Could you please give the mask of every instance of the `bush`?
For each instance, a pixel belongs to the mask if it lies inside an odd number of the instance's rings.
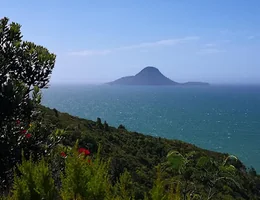
[[[63,200],[72,199],[104,199],[109,186],[108,177],[108,163],[101,161],[98,155],[95,160],[91,160],[90,156],[85,157],[83,154],[79,154],[77,150],[77,145],[76,145],[66,159],[65,166],[65,171],[62,177],[62,182],[61,195]]]
[[[55,188],[54,181],[51,175],[51,171],[49,170],[48,165],[45,161],[44,159],[34,163],[31,159],[27,160],[23,159],[22,164],[18,166],[18,172],[19,176],[15,174],[12,199],[19,200],[29,200],[33,199],[37,200],[39,199],[52,200],[56,198],[57,196],[56,190]]]
[[[119,128],[117,129],[126,130],[125,126],[121,124],[117,127]]]
[[[126,169],[113,186],[109,179],[109,168],[110,162],[101,160],[98,152],[96,156],[86,154],[82,151],[83,147],[78,149],[77,143],[73,148],[64,152],[60,152],[60,157],[65,160],[65,169],[61,176],[61,181],[62,185],[60,190],[56,188],[51,174],[51,170],[48,166],[48,164],[45,159],[35,162],[31,159],[27,160],[23,157],[22,163],[17,168],[17,172],[14,179],[14,184],[10,197],[1,197],[2,199],[17,200],[39,200],[43,199],[50,200],[56,199],[73,200],[89,199],[108,200],[112,199],[117,200],[134,200],[134,189],[131,175]],[[178,187],[176,191],[172,186],[168,193],[165,189],[165,182],[161,178],[160,172],[158,169],[157,179],[150,193],[150,197],[146,196],[147,199],[157,200],[179,200],[178,197],[180,196]]]
[[[107,122],[105,120],[104,123],[104,129],[105,131],[109,131],[109,126]]]

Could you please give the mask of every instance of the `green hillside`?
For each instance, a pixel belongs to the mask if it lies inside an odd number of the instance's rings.
[[[64,145],[73,145],[78,138],[79,146],[87,147],[92,151],[97,151],[98,143],[102,146],[101,156],[106,159],[111,158],[111,181],[115,182],[121,173],[126,169],[130,172],[135,186],[135,191],[136,197],[142,197],[143,192],[152,188],[156,175],[155,167],[161,164],[162,174],[165,180],[171,180],[180,181],[183,193],[192,194],[198,194],[203,199],[207,199],[210,192],[214,194],[211,199],[257,199],[260,187],[260,177],[256,175],[253,169],[248,171],[240,161],[233,158],[227,154],[223,154],[199,148],[191,144],[176,140],[169,140],[127,131],[122,125],[117,128],[108,126],[106,122],[102,123],[98,118],[96,122],[75,117],[68,114],[59,112],[55,109],[50,109],[42,106],[42,110],[45,116],[44,121],[49,126],[66,130]],[[170,157],[166,155],[172,152],[177,156]],[[180,164],[179,156],[183,158],[183,163]]]

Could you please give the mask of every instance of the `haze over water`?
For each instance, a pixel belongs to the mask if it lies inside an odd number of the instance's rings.
[[[140,132],[146,134],[163,137],[171,139],[178,139],[195,144],[200,147],[216,151],[225,152],[238,156],[248,167],[253,166],[259,173],[260,169],[260,95],[260,86],[221,86],[199,87],[180,87],[116,86],[109,86],[103,85],[97,86],[75,85],[52,85],[48,90],[43,91],[43,104],[52,108],[84,118],[95,120],[99,116],[103,121],[106,120],[111,126],[125,125],[128,130]]]

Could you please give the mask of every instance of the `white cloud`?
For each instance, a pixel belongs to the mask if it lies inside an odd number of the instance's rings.
[[[143,43],[142,43],[135,45],[126,46],[115,49],[117,50],[132,49],[141,48],[145,48],[161,46],[171,46],[181,43],[187,42],[188,41],[197,40],[200,38],[198,37],[195,36],[191,37],[187,37],[175,39],[162,40],[153,42]]]
[[[69,55],[86,56],[102,55],[106,55],[113,52],[118,51],[136,49],[147,48],[151,48],[161,46],[173,46],[178,44],[185,43],[190,41],[199,40],[199,37],[195,36],[190,36],[192,37],[186,37],[182,38],[172,39],[163,40],[152,42],[142,43],[134,45],[125,46],[111,49],[99,50],[86,50],[74,52],[70,52]]]
[[[213,54],[227,52],[225,50],[213,48],[204,48],[206,49],[202,49],[196,53],[202,55],[209,54]]]

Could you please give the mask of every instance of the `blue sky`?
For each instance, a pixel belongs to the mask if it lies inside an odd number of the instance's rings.
[[[57,62],[51,79],[52,83],[64,82],[99,83],[110,81],[125,75],[134,75],[146,66],[154,66],[171,79],[182,82],[189,81],[206,81],[212,83],[260,83],[260,0],[254,0],[156,0],[143,1],[137,0],[105,0],[101,1],[79,0],[75,1],[53,0],[38,1],[32,0],[23,1],[19,4],[14,0],[0,0],[0,12],[2,16],[6,16],[22,25],[22,32],[25,40],[29,40],[46,47],[51,51],[57,54]]]

